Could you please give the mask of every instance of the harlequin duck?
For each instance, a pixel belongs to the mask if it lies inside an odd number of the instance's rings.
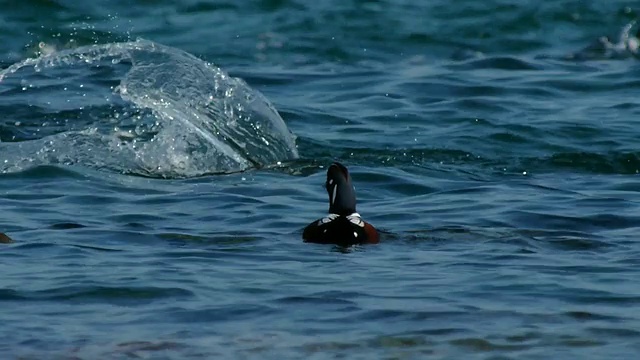
[[[6,243],[4,244],[12,243],[13,241],[10,237],[5,234],[0,232],[0,243]]]
[[[325,186],[329,196],[329,212],[327,216],[313,222],[304,229],[303,238],[304,242],[327,244],[334,244],[346,247],[357,244],[375,244],[379,242],[379,235],[376,229],[370,224],[364,221],[356,211],[356,201],[355,190],[351,182],[351,178],[346,167],[337,162],[328,167]]]

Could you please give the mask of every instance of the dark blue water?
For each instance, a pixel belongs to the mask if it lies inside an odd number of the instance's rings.
[[[640,62],[634,37],[639,9],[636,1],[389,1],[232,1],[88,2],[28,0],[3,7],[0,19],[0,153],[0,229],[15,241],[0,246],[0,351],[6,359],[135,359],[139,358],[318,359],[635,359],[640,351],[640,149]],[[357,191],[359,213],[382,231],[381,244],[347,249],[302,243],[302,227],[326,213],[325,170],[336,159],[350,168]],[[275,132],[278,116],[268,108],[271,102],[289,129]],[[295,135],[295,148],[288,148],[288,131]],[[230,77],[244,78],[248,88]]]

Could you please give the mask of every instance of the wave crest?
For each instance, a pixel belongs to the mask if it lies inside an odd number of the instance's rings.
[[[298,158],[294,136],[268,100],[240,79],[229,76],[226,72],[183,51],[144,40],[96,45],[61,51],[17,63],[0,72],[0,109],[10,116],[0,131],[0,172],[18,171],[30,166],[54,164],[75,164],[112,171],[158,177],[188,177],[211,173],[226,173],[274,164],[280,161]]]

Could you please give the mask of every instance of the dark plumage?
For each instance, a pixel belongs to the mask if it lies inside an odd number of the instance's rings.
[[[328,167],[325,187],[329,196],[329,215],[313,222],[304,229],[303,238],[305,242],[328,244],[334,244],[344,246],[349,246],[357,244],[374,244],[379,242],[379,235],[376,229],[370,224],[364,221],[356,211],[356,201],[355,190],[351,182],[351,178],[346,167],[337,162]]]

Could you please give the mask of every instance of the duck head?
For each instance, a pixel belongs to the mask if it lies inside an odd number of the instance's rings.
[[[325,186],[329,196],[329,213],[347,216],[356,212],[356,201],[355,190],[352,184],[350,175],[346,167],[336,161],[327,169],[327,178]]]

